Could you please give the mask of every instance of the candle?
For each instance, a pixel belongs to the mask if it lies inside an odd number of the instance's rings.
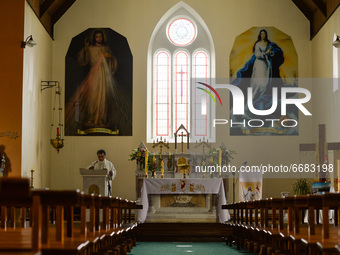
[[[161,164],[161,175],[165,174],[164,173],[164,162],[162,159]]]
[[[205,165],[206,165],[204,159],[202,162],[202,169],[203,167],[202,174],[202,178],[205,178],[205,174],[206,170],[204,169]]]
[[[169,159],[171,159],[171,153],[169,151]]]
[[[335,178],[335,182],[336,182],[334,186],[335,187],[335,191],[338,191],[339,193],[340,189],[340,185],[339,181],[340,175],[340,160],[337,160],[336,163],[337,167],[336,165],[337,169],[337,177]]]
[[[221,173],[222,163],[222,150],[223,149],[219,148],[219,165],[220,167],[218,169],[219,177],[221,177]]]
[[[153,160],[152,158],[154,164],[156,161],[155,154],[153,154]]]
[[[222,150],[220,147],[219,152],[219,166],[222,166]]]
[[[57,129],[57,135],[60,135],[60,130],[58,126]]]
[[[148,150],[146,147],[145,154],[145,175],[149,174],[148,173]]]

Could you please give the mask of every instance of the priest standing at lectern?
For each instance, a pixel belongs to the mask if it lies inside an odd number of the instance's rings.
[[[115,178],[116,174],[116,170],[113,165],[113,163],[107,160],[106,159],[106,154],[105,150],[101,149],[97,151],[97,154],[98,160],[92,162],[88,168],[88,169],[101,170],[107,170],[108,181],[108,185],[109,195],[111,195],[111,189],[110,180],[112,180]]]

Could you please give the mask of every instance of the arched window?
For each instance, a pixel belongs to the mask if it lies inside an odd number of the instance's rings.
[[[155,127],[156,137],[160,136],[169,137],[169,128],[171,112],[171,104],[170,100],[171,96],[171,82],[170,71],[171,63],[170,54],[166,51],[162,50],[155,54],[154,67],[155,74],[154,81],[154,87],[153,91],[154,93],[153,98],[156,100],[153,100],[153,105],[155,120]]]
[[[151,142],[161,137],[171,142],[174,141],[174,134],[178,128],[183,124],[190,133],[190,141],[195,141],[204,138],[208,139],[213,142],[215,139],[215,134],[212,128],[212,121],[215,116],[215,106],[205,92],[197,89],[197,81],[208,83],[215,74],[215,55],[213,42],[209,31],[205,23],[195,11],[185,3],[180,2],[168,11],[157,24],[150,40],[148,52],[148,67],[147,132],[147,142]]]

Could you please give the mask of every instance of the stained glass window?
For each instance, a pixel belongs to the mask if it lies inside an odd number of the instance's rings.
[[[185,18],[178,18],[171,22],[169,26],[168,27],[167,35],[170,42],[177,46],[186,46],[191,44],[195,39],[197,35],[197,30],[195,24],[191,21]]]
[[[171,80],[170,73],[170,58],[169,54],[165,51],[159,51],[155,56],[155,71],[154,76],[155,74],[155,87],[154,94],[153,98],[155,98],[154,103],[154,114],[156,122],[155,125],[156,132],[156,136],[160,136],[169,137],[169,126],[171,110],[170,107],[170,84]]]
[[[211,52],[213,45],[210,33],[204,23],[199,24],[200,31],[196,24],[197,20],[177,13],[173,13],[157,25],[150,41],[149,49],[149,53],[152,59],[148,58],[148,108],[147,141],[150,142],[154,141],[158,138],[162,137],[168,141],[174,142],[174,133],[182,123],[190,133],[190,141],[198,140],[203,137],[212,141],[214,140],[214,134],[211,127],[212,120],[215,114],[211,98],[203,91],[196,88],[200,86],[197,81],[209,83],[210,75],[215,72],[212,69],[212,61],[214,61]]]
[[[194,136],[207,136],[208,128],[208,112],[207,105],[208,99],[207,96],[209,95],[201,90],[193,89],[194,96],[193,94],[194,102],[194,115],[195,113],[194,122]],[[208,83],[209,73],[209,60],[207,52],[203,51],[199,51],[194,54],[193,61],[193,75],[195,83],[198,79],[201,82]]]
[[[174,111],[175,115],[174,120],[174,130],[176,131],[182,123],[186,128],[188,130],[190,130],[189,123],[190,116],[189,109],[190,98],[189,83],[189,57],[187,53],[183,51],[180,51],[175,54],[175,58],[174,63],[175,61],[174,72],[175,79],[174,94]]]

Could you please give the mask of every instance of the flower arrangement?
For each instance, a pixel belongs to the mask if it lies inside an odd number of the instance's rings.
[[[145,156],[145,148],[135,148],[137,149],[133,149],[131,154],[129,155],[129,159],[127,160],[131,161],[136,160],[137,165],[139,165],[139,168],[142,169],[144,168]]]
[[[225,146],[221,145],[220,147],[216,148],[211,148],[208,152],[209,155],[211,155],[210,162],[213,161],[212,163],[217,164],[219,161],[219,149],[223,150],[222,151],[222,155],[221,153],[222,158],[221,163],[223,165],[228,165],[231,161],[233,159],[233,155],[236,154],[236,151],[232,150],[227,150]],[[212,161],[211,159],[212,157]]]
[[[152,175],[154,175],[154,172],[159,171],[160,171],[160,162],[156,160],[155,155],[151,156],[149,152],[150,157],[149,155],[148,160],[148,170],[151,171]]]
[[[129,159],[127,160],[131,161],[136,160],[137,165],[138,165],[140,170],[144,169],[145,167],[145,155],[146,149],[144,148],[135,148],[137,149],[133,149],[131,154],[129,155]],[[153,173],[160,170],[160,162],[157,161],[154,154],[148,152],[148,170],[152,172]]]

